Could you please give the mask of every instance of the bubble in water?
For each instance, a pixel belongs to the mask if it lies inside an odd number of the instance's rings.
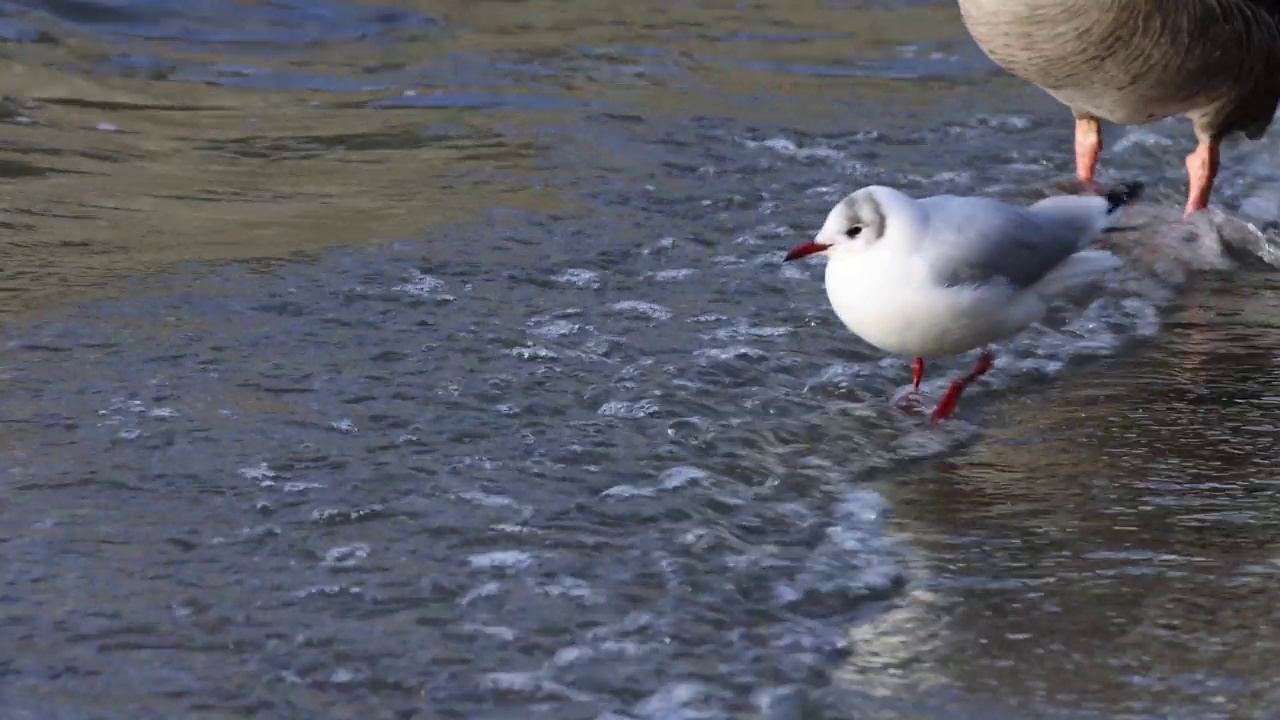
[[[723,348],[708,348],[695,351],[693,356],[701,362],[707,363],[722,362],[734,360],[763,360],[768,358],[768,353],[759,349],[743,345]]]
[[[740,319],[732,325],[718,329],[712,333],[712,337],[720,339],[736,340],[767,337],[776,337],[793,333],[793,328],[782,326],[756,326]]]
[[[508,508],[523,511],[529,510],[528,507],[507,496],[491,494],[478,491],[465,491],[456,494],[457,498],[485,507],[498,508]]]
[[[331,427],[340,432],[346,434],[354,434],[358,432],[357,426],[349,419],[344,418],[337,421],[329,423]]]
[[[521,692],[554,698],[568,699],[577,702],[589,702],[593,699],[588,695],[547,679],[541,671],[534,672],[497,672],[487,673],[484,677],[484,684],[491,689]]]
[[[641,418],[656,414],[659,410],[658,404],[651,400],[646,399],[637,402],[619,401],[612,401],[604,403],[597,412],[601,415],[624,418]]]
[[[801,159],[816,158],[834,160],[846,160],[846,155],[842,152],[832,148],[820,146],[810,147],[802,147],[790,139],[784,138],[772,138],[762,141],[741,140],[749,148],[761,148],[773,151],[782,155]]]
[[[698,482],[709,479],[710,474],[699,468],[691,466],[677,466],[664,471],[659,478],[660,488],[669,490],[680,488]]]
[[[693,276],[698,272],[694,269],[688,268],[680,268],[658,271],[653,274],[653,278],[658,281],[665,282],[670,282],[683,280]]]
[[[622,484],[611,487],[599,493],[601,497],[619,498],[622,499],[634,497],[651,497],[656,495],[656,491],[650,488],[643,488],[635,485],[627,484]]]
[[[632,300],[615,302],[611,307],[615,310],[623,312],[635,313],[641,315],[657,320],[664,320],[669,319],[672,315],[671,311],[667,308],[658,304],[644,301]]]
[[[360,677],[357,673],[346,668],[336,668],[329,677],[329,682],[335,684],[344,684],[352,682]]]
[[[553,278],[554,281],[582,288],[590,288],[592,289],[600,287],[600,273],[591,270],[579,268],[568,268]]]
[[[685,681],[677,681],[664,686],[648,697],[638,703],[634,710],[639,717],[655,720],[665,720],[690,719],[709,716],[698,707],[707,695],[706,686],[699,682]]]
[[[475,632],[509,642],[514,641],[519,634],[513,629],[505,626],[497,626],[470,624],[466,624],[462,626],[463,630]]]
[[[459,605],[464,606],[469,604],[480,598],[491,597],[498,595],[502,588],[501,584],[495,581],[488,581],[472,589],[463,595],[457,602]]]
[[[530,328],[531,333],[547,337],[562,337],[575,334],[584,328],[583,324],[573,322],[566,320],[553,320]]]
[[[1033,121],[1030,116],[1018,115],[979,114],[973,117],[973,121],[976,125],[989,127],[997,130],[1014,131],[1024,131],[1033,128]]]
[[[517,550],[510,550],[506,551],[495,551],[473,555],[467,559],[472,568],[485,569],[497,568],[520,569],[525,568],[533,563],[534,557],[531,553]]]
[[[544,347],[535,345],[512,348],[509,352],[514,356],[522,360],[553,360],[557,359],[561,356],[554,351]]]
[[[255,466],[241,468],[236,472],[247,480],[264,480],[278,477],[279,475],[274,470],[270,469],[267,463],[263,462]]]
[[[371,548],[365,543],[356,543],[350,545],[336,546],[326,551],[322,565],[331,568],[347,568],[356,566],[368,557]]]
[[[444,288],[444,282],[432,276],[415,272],[408,282],[392,287],[393,291],[421,297],[428,297],[433,296]]]
[[[590,604],[597,604],[603,602],[603,598],[586,582],[578,578],[569,576],[561,576],[539,587],[540,592],[552,597],[569,597]]]

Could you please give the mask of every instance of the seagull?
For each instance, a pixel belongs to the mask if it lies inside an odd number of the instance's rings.
[[[1102,190],[1102,195],[1058,195],[1022,207],[987,198],[945,195],[917,199],[887,186],[867,186],[845,197],[829,213],[814,240],[791,249],[784,262],[820,253],[826,255],[825,288],[836,315],[851,332],[882,351],[913,357],[913,390],[918,393],[926,360],[983,348],[974,370],[954,381],[931,414],[934,422],[952,415],[964,389],[991,368],[992,354],[987,345],[1011,336],[1043,318],[1054,297],[1087,283],[1123,263],[1108,251],[1089,247],[1114,225],[1118,211],[1141,197],[1144,184],[1135,181]]]

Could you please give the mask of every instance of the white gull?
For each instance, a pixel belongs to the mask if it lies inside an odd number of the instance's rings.
[[[1121,265],[1120,259],[1108,251],[1089,248],[1112,225],[1119,209],[1135,201],[1144,189],[1140,182],[1114,186],[1101,195],[1053,196],[1025,207],[986,198],[942,195],[917,200],[891,187],[869,186],[848,195],[831,210],[815,239],[792,249],[785,257],[786,262],[821,252],[829,258],[824,277],[827,295],[838,318],[855,334],[883,351],[913,357],[913,388],[918,392],[925,360],[958,354],[983,346],[976,368],[952,383],[931,414],[935,421],[951,415],[965,387],[990,369],[992,356],[986,345],[1011,336],[1043,318],[1053,299]]]

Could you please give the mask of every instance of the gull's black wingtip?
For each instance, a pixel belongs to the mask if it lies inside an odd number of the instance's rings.
[[[1134,181],[1113,186],[1105,190],[1105,198],[1108,203],[1107,214],[1112,213],[1119,209],[1136,201],[1142,196],[1146,185],[1139,181]]]

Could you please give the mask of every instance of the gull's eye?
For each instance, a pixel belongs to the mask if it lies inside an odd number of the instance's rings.
[[[845,235],[850,238],[854,238],[858,236],[863,230],[863,226],[859,225],[853,225],[845,231]]]

